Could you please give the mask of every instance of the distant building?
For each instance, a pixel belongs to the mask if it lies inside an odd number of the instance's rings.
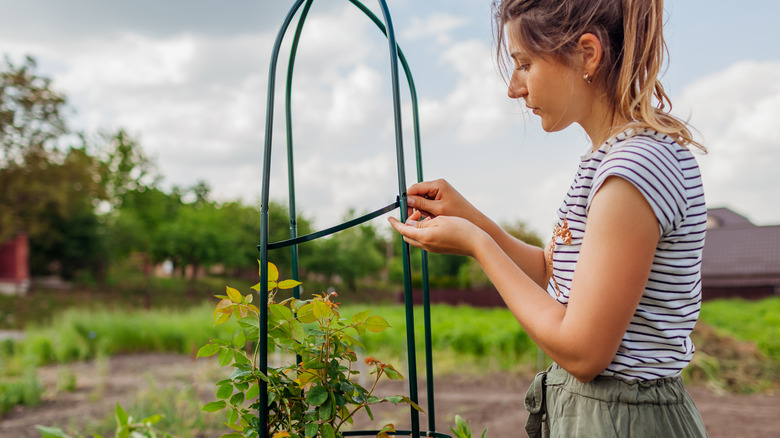
[[[707,232],[703,254],[702,275],[703,299],[739,297],[750,299],[762,298],[774,295],[780,295],[780,225],[770,226],[756,226],[746,218],[726,208],[713,208],[708,210]]]
[[[29,248],[28,239],[25,234],[18,234],[13,240],[0,244],[0,294],[6,294],[11,295],[20,294],[24,294],[28,291],[30,283],[29,268],[28,264],[29,256]]]

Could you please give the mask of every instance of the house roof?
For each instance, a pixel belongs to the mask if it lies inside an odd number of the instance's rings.
[[[727,208],[711,208],[707,210],[708,216],[708,225],[713,228],[717,227],[741,225],[744,226],[753,225],[749,220],[749,219]]]
[[[780,285],[780,225],[770,226],[756,226],[743,216],[724,208],[708,210],[711,225],[706,234],[702,265],[702,278],[705,286],[737,286]]]

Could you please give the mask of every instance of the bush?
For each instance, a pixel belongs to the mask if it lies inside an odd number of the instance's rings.
[[[31,369],[24,373],[22,377],[16,378],[0,377],[0,415],[9,411],[15,406],[20,405],[33,406],[38,404],[43,392],[43,388],[37,378],[35,370]]]

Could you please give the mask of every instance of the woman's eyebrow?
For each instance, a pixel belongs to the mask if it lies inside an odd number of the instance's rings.
[[[515,51],[510,53],[510,57],[516,60],[524,59],[528,59],[529,57],[527,52],[519,51]]]

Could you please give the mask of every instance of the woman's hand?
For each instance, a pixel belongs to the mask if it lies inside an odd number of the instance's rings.
[[[418,210],[409,217],[406,223],[402,223],[393,217],[389,218],[391,225],[401,234],[407,243],[425,250],[437,253],[474,256],[475,251],[481,237],[489,237],[485,232],[469,221],[459,217],[444,216],[428,217],[421,220],[423,214]]]
[[[440,178],[439,180],[422,182],[412,185],[407,191],[407,196],[408,214],[411,216],[415,210],[421,212],[423,217],[428,218],[434,218],[438,216],[453,216],[463,218],[473,223],[479,223],[481,213],[446,181]]]

